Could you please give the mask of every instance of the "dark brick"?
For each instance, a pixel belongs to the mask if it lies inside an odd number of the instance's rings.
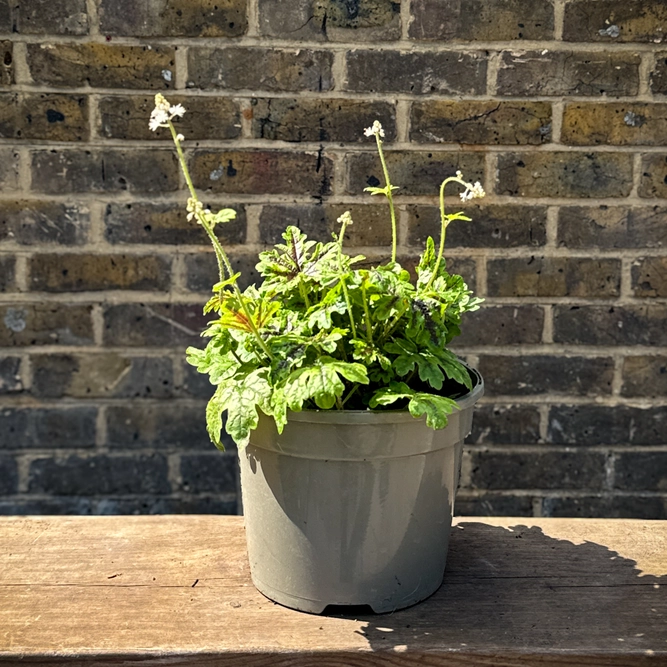
[[[623,382],[621,392],[622,396],[635,397],[648,397],[659,398],[667,395],[667,356],[627,356],[623,361]]]
[[[236,491],[237,481],[237,458],[236,453],[225,454],[218,452],[207,454],[185,455],[181,456],[180,469],[183,490],[190,493],[199,493],[203,492],[216,493],[232,493]]]
[[[655,67],[651,72],[649,76],[651,92],[655,94],[667,94],[667,52],[663,51],[661,52],[656,52],[655,55],[656,60]]]
[[[190,48],[188,54],[188,86],[203,89],[219,88],[236,90],[295,91],[318,91],[329,90],[333,87],[333,79],[331,71],[333,60],[333,52],[306,49],[286,50],[268,48],[234,47],[220,48]]]
[[[465,205],[460,208],[473,220],[469,223],[456,221],[447,228],[446,241],[447,247],[502,248],[529,246],[543,246],[546,241],[546,206],[523,206],[511,205]],[[409,230],[408,241],[410,245],[423,245],[429,235],[438,241],[440,232],[440,214],[438,206],[409,205],[407,209],[409,218]]]
[[[74,455],[64,458],[43,458],[32,461],[30,467],[28,489],[30,493],[47,493],[58,495],[146,494],[170,493],[171,489],[167,478],[168,470],[166,458],[158,454],[127,456],[110,456],[101,454],[84,458]]]
[[[56,194],[86,192],[97,193],[130,191],[134,192],[157,193],[177,190],[179,186],[178,175],[178,158],[172,150],[119,150],[115,149],[97,150],[81,150],[53,149],[32,151],[32,191],[50,194]]]
[[[176,130],[185,136],[186,140],[223,140],[239,138],[241,130],[239,104],[230,98],[169,95],[169,104],[182,104],[186,110],[185,116],[175,119]],[[127,140],[172,139],[169,130],[163,128],[155,132],[150,130],[147,122],[154,107],[154,96],[114,96],[101,97],[99,102],[98,125],[97,130],[101,137]]]
[[[30,288],[35,291],[58,292],[74,292],[107,290],[112,289],[166,291],[170,286],[171,258],[157,255],[108,255],[86,254],[39,254],[30,257]]]
[[[13,45],[11,41],[3,40],[0,43],[0,86],[8,86],[14,83]]]
[[[462,326],[463,335],[458,340],[459,345],[471,346],[476,345],[503,345],[536,344],[541,342],[544,319],[544,309],[538,306],[501,306],[483,305],[480,309],[466,314]]]
[[[471,434],[467,437],[466,442],[473,445],[506,445],[537,444],[540,440],[540,414],[537,407],[525,405],[492,405],[484,404],[475,408]],[[486,382],[491,382],[494,376],[491,372]]]
[[[106,206],[104,219],[106,240],[113,244],[154,244],[179,245],[207,245],[209,241],[202,227],[193,221],[189,221],[183,204],[178,204],[151,202],[136,202],[132,203],[111,203]],[[224,245],[244,243],[246,236],[246,219],[244,206],[236,205],[230,206],[238,212],[236,220],[216,227],[216,233]],[[204,202],[212,210],[229,207],[226,203]]]
[[[14,242],[21,245],[54,244],[76,246],[86,242],[90,225],[90,210],[83,204],[54,202],[42,199],[31,200],[5,200],[0,203],[0,242]]]
[[[471,452],[471,487],[493,490],[506,489],[566,489],[573,490],[602,488],[606,477],[605,462],[605,454],[585,450],[577,451],[548,450],[538,451],[531,450],[524,452],[518,450],[514,452],[480,451]]]
[[[503,195],[535,197],[621,197],[628,196],[632,188],[633,155],[625,153],[581,153],[565,152],[541,153],[513,153],[500,155],[498,161],[498,193]]]
[[[638,54],[625,52],[610,53],[598,52],[546,51],[506,51],[502,55],[497,78],[497,91],[498,95],[523,96],[543,95],[550,96],[596,96],[603,95],[614,96],[637,95],[639,88],[639,70],[640,58]]]
[[[15,268],[16,262],[16,258],[12,256],[0,256],[0,293],[5,292],[12,292],[16,291],[16,272]]]
[[[663,325],[667,319],[667,306],[660,304],[647,304],[649,305],[605,306],[556,306],[554,310],[554,341],[559,343],[593,345],[636,345],[663,346],[667,345],[667,328]]]
[[[23,383],[20,370],[21,362],[20,357],[4,356],[0,360],[0,395],[19,393],[23,391]]]
[[[88,33],[88,18],[86,4],[86,0],[61,0],[54,2],[47,0],[23,0],[20,4],[16,3],[14,20],[16,25],[16,32],[23,34],[35,34],[84,35]]]
[[[640,297],[667,297],[667,257],[646,257],[638,259],[633,263],[632,270],[632,283],[635,296]]]
[[[0,515],[7,516],[17,515],[26,516],[35,515],[39,516],[52,515],[88,515],[95,514],[95,508],[94,501],[88,498],[79,498],[58,497],[54,498],[45,498],[15,499],[4,501],[0,501]]]
[[[640,184],[638,190],[639,197],[652,198],[667,198],[667,157],[663,154],[650,154],[642,157],[642,170]]]
[[[667,412],[662,408],[638,408],[626,406],[579,405],[575,406],[559,405],[550,407],[548,437],[550,442],[557,444],[574,445],[664,445],[667,441]]]
[[[594,2],[587,0],[569,0],[565,6],[563,39],[567,41],[598,42],[659,42],[665,39],[667,16],[667,9],[662,2],[647,2],[643,0],[598,0]]]
[[[412,39],[420,40],[459,41],[505,41],[521,39],[534,40],[551,39],[553,35],[554,21],[553,0],[535,0],[527,3],[519,0],[412,0],[410,9],[412,20],[410,24],[409,35]]]
[[[0,32],[5,33],[12,32],[14,23],[13,16],[15,9],[8,0],[4,0],[0,4]]]
[[[656,248],[667,247],[667,227],[665,223],[667,208],[658,206],[646,207],[610,207],[606,206],[592,207],[571,206],[561,208],[559,212],[557,241],[559,245],[571,248],[610,249],[623,248]]]
[[[619,490],[638,491],[667,491],[667,451],[660,452],[626,452],[618,454],[615,463],[614,488]]]
[[[548,143],[551,139],[551,104],[546,102],[460,101],[429,101],[413,103],[411,112],[410,137],[412,141],[427,143],[489,144],[493,145],[536,144]]]
[[[175,514],[205,514],[228,515],[237,514],[238,506],[236,498],[225,496],[221,498],[215,497],[191,497],[181,498],[155,497],[124,499],[107,498],[97,501],[94,513],[102,515],[152,515]]]
[[[542,515],[546,517],[560,517],[595,518],[608,519],[612,518],[667,519],[667,498],[658,496],[640,495],[600,495],[596,496],[570,497],[545,497],[542,504]]]
[[[609,357],[596,357],[592,358],[542,355],[500,356],[482,355],[480,359],[478,369],[487,380],[485,390],[488,395],[533,395],[537,394],[600,395],[610,394],[614,371],[614,360]]]
[[[331,185],[333,166],[330,158],[321,156],[321,152],[303,152],[297,153],[281,151],[236,150],[238,151],[197,151],[191,160],[190,169],[195,186],[208,192],[219,193],[252,194],[297,194],[324,195],[329,193]]]
[[[218,280],[218,269],[213,252],[185,256],[185,276],[187,289],[199,293],[210,293],[212,287]],[[228,253],[234,271],[242,274],[238,281],[239,288],[243,289],[251,284],[257,284],[261,282],[261,277],[255,268],[259,258],[255,252],[249,252],[242,251]]]
[[[484,155],[477,153],[449,152],[432,151],[428,152],[402,151],[386,151],[385,158],[392,185],[400,186],[399,195],[428,195],[437,196],[442,181],[459,170],[463,171],[464,178],[474,182],[483,178],[484,170]],[[384,184],[384,177],[379,157],[374,153],[356,153],[347,155],[348,165],[348,179],[347,192],[358,195],[366,186],[379,186]]]
[[[456,516],[492,516],[533,517],[532,499],[530,496],[504,495],[489,493],[478,496],[467,495],[464,490],[457,494],[454,508]]]
[[[107,306],[104,315],[104,344],[135,347],[144,346],[153,348],[162,346],[169,347],[188,345],[197,345],[200,341],[200,333],[206,325],[207,320],[202,313],[203,304],[153,303],[147,304],[123,304]]]
[[[181,396],[199,398],[209,400],[212,396],[215,390],[215,386],[210,383],[208,375],[200,373],[192,366],[183,360],[182,363],[182,374],[183,380],[181,385],[175,388],[177,395]],[[203,348],[203,342],[197,346]]]
[[[27,63],[34,83],[61,87],[79,87],[86,83],[92,87],[138,89],[159,89],[173,88],[174,49],[169,47],[121,45],[89,42],[70,43],[56,43],[27,44]]]
[[[247,0],[159,0],[158,2],[138,3],[133,0],[99,0],[100,29],[104,34],[143,37],[167,37],[172,36],[195,37],[237,37],[245,34],[247,27],[246,11],[247,7]]]
[[[96,421],[97,409],[93,407],[71,407],[69,408],[6,408],[0,411],[0,448],[21,450],[26,448],[43,449],[66,448],[91,448],[95,446]]]
[[[488,283],[488,292],[489,296],[515,297],[534,296],[605,297],[618,296],[620,292],[621,261],[614,259],[601,259],[554,257],[533,257],[527,258],[495,259],[487,261]]]
[[[18,469],[16,461],[12,457],[0,456],[0,495],[16,494],[18,490]]]
[[[345,86],[346,90],[368,93],[404,93],[416,95],[425,94],[464,95],[484,94],[486,90],[486,77],[487,61],[485,56],[480,53],[434,52],[416,52],[353,50],[347,53],[347,80]]]
[[[134,357],[111,352],[106,352],[99,354],[86,354],[78,355],[66,354],[36,355],[31,357],[32,377],[31,393],[37,397],[58,398],[64,397],[85,398],[112,397],[131,398],[142,397],[163,398],[171,396],[173,392],[173,376],[171,360],[167,358],[155,357]]]
[[[0,305],[0,346],[57,345],[92,345],[94,341],[91,314],[91,306],[50,303],[21,303],[23,304]]]
[[[396,125],[395,110],[393,103],[340,99],[263,98],[252,100],[252,135],[256,138],[294,142],[308,141],[315,142],[358,142],[365,141],[364,128],[372,125],[376,119],[381,121],[388,141],[396,139]]]
[[[19,189],[18,177],[20,157],[17,151],[11,148],[0,148],[0,186],[4,192],[13,191]]]

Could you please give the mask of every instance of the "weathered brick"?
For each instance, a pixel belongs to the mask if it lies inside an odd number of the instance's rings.
[[[30,288],[35,291],[64,292],[96,291],[113,289],[167,291],[170,286],[171,257],[156,255],[123,255],[71,254],[37,254],[30,257]]]
[[[7,33],[11,32],[16,29],[13,14],[15,13],[15,9],[8,0],[5,0],[0,3],[0,32]]]
[[[84,35],[88,33],[89,24],[86,4],[86,0],[61,0],[54,2],[47,0],[23,0],[20,4],[16,3],[14,14],[15,31],[21,34],[47,34],[70,35]]]
[[[368,93],[383,93],[432,94],[452,95],[461,94],[472,95],[485,93],[487,61],[486,56],[480,53],[436,52],[416,52],[353,50],[346,54],[347,72],[346,90]]]
[[[20,370],[21,360],[19,357],[9,356],[3,356],[0,360],[0,395],[6,394],[19,393],[23,391],[23,383]]]
[[[246,16],[247,0],[159,0],[152,2],[138,3],[133,0],[99,0],[100,29],[104,34],[143,37],[167,37],[171,36],[194,37],[237,37],[245,34],[247,27],[247,20]]]
[[[236,491],[237,483],[237,453],[224,454],[219,452],[213,452],[209,454],[196,454],[182,455],[180,463],[181,485],[184,491],[191,493],[207,492],[212,493],[232,493]]]
[[[121,498],[105,498],[98,500],[95,504],[95,513],[101,515],[152,515],[175,514],[206,514],[229,515],[237,514],[238,507],[236,498],[228,495],[221,497],[179,497],[175,498],[165,497]]]
[[[636,491],[667,491],[667,451],[659,452],[625,452],[618,454],[615,463],[614,488],[619,490]]]
[[[639,70],[640,58],[638,54],[623,52],[581,52],[544,50],[519,52],[515,51],[506,51],[502,55],[497,78],[497,93],[501,95],[522,96],[542,95],[553,96],[594,96],[605,95],[614,96],[637,95],[639,88]]]
[[[11,292],[16,291],[16,259],[14,256],[6,255],[8,256],[0,255],[0,292]]]
[[[667,246],[667,208],[658,206],[646,207],[610,207],[604,205],[596,207],[562,207],[559,212],[557,241],[559,245],[571,248],[609,249],[622,248],[659,248]]]
[[[108,306],[104,313],[104,332],[103,336],[105,345],[157,347],[181,347],[185,345],[197,345],[200,341],[200,334],[206,325],[207,320],[202,313],[203,304],[147,303],[145,304],[123,304]]]
[[[531,395],[548,393],[555,394],[564,394],[577,396],[610,394],[614,371],[614,360],[610,357],[579,357],[542,355],[502,356],[481,355],[477,369],[487,378],[485,390],[488,395]]]
[[[343,99],[262,98],[252,100],[252,135],[257,138],[295,142],[305,141],[320,142],[358,142],[365,141],[363,129],[373,124],[376,119],[381,121],[388,141],[396,139],[396,118],[394,105],[386,102]]]
[[[498,157],[498,193],[503,195],[537,197],[623,197],[629,195],[632,187],[633,156],[625,153],[578,153],[568,152],[503,154]]]
[[[621,392],[622,396],[635,397],[664,397],[667,393],[667,356],[625,356],[622,369],[623,381]]]
[[[610,407],[598,405],[557,405],[551,407],[549,415],[548,437],[550,443],[570,445],[664,445],[667,441],[667,412],[662,408],[638,408],[620,405]]]
[[[186,110],[185,116],[174,121],[177,131],[185,136],[186,140],[223,140],[239,138],[241,129],[239,103],[230,98],[169,95],[169,104],[182,104]],[[153,133],[149,128],[147,121],[154,107],[154,96],[126,96],[114,95],[102,97],[99,101],[98,122],[97,131],[101,137],[126,140],[171,139],[170,131],[162,128]]]
[[[486,493],[480,496],[474,496],[466,494],[465,490],[461,490],[456,494],[455,510],[456,516],[492,516],[533,517],[532,499],[530,496],[505,495]]]
[[[14,83],[13,43],[11,41],[3,40],[0,43],[0,86],[8,86]]]
[[[662,2],[647,2],[643,0],[598,0],[594,2],[587,0],[569,0],[565,6],[563,37],[565,41],[600,42],[659,42],[664,40],[666,36],[667,9]]]
[[[41,199],[0,201],[0,242],[13,242],[21,245],[52,244],[76,246],[86,242],[90,225],[90,212],[87,206],[75,203],[62,203]]]
[[[517,0],[412,0],[410,10],[412,19],[409,30],[409,36],[415,40],[464,41],[504,41],[521,39],[536,40],[549,39],[553,38],[554,16],[552,0],[536,0],[528,3]]]
[[[102,454],[88,457],[72,455],[66,458],[39,458],[30,463],[28,489],[29,493],[48,493],[56,495],[147,494],[169,493],[171,489],[167,476],[168,470],[166,458],[160,454],[125,456],[111,456]]]
[[[462,326],[462,336],[457,340],[459,345],[471,346],[476,345],[502,345],[536,344],[541,342],[544,322],[544,309],[538,306],[501,306],[483,305],[480,309],[466,314]]]
[[[488,282],[488,294],[492,296],[513,297],[533,296],[580,297],[608,297],[620,295],[621,261],[616,259],[599,259],[556,257],[532,257],[528,258],[492,259],[487,262]]]
[[[122,45],[88,42],[70,43],[56,43],[27,44],[27,63],[34,83],[63,87],[79,87],[86,83],[93,87],[138,89],[158,89],[173,88],[174,49],[170,47],[162,47]]]
[[[243,89],[273,91],[321,91],[330,90],[333,86],[332,72],[333,54],[327,51],[317,51],[308,49],[286,50],[268,48],[230,47],[220,49],[192,47],[188,52],[188,86],[203,89],[219,88],[237,90]]]
[[[81,398],[117,397],[124,398],[146,397],[153,398],[163,398],[171,396],[173,392],[173,376],[171,360],[167,358],[155,357],[134,357],[111,352],[105,352],[100,354],[84,354],[80,355],[66,354],[36,355],[31,357],[32,381],[30,392],[37,397],[54,398],[68,397]]]
[[[479,101],[450,101],[430,100],[413,104],[411,112],[410,139],[417,142],[428,143],[449,143],[502,145],[507,144],[537,144],[548,143],[551,139],[551,104],[547,102]]]
[[[303,152],[297,153],[282,151],[236,150],[238,151],[196,151],[191,161],[190,169],[195,186],[208,192],[219,193],[252,194],[298,194],[321,195],[328,194],[331,187],[332,173],[333,168],[331,159],[318,152]]]
[[[642,157],[641,174],[640,184],[638,190],[639,197],[652,198],[667,198],[667,157],[663,154],[650,154]]]
[[[219,281],[216,261],[213,252],[185,255],[185,276],[186,288],[191,291],[201,293],[210,293],[213,284]],[[261,277],[255,267],[258,262],[257,253],[240,250],[228,253],[229,259],[234,271],[242,274],[238,280],[239,287],[244,290],[248,285],[261,283]]]
[[[532,450],[525,452],[471,451],[471,487],[494,490],[507,489],[597,489],[603,486],[606,475],[604,454],[585,450],[577,451],[547,450],[538,452]]]
[[[561,136],[563,143],[574,145],[597,145],[601,144],[618,145],[665,145],[667,141],[667,104],[651,104],[630,102],[602,104],[596,103],[579,103],[567,104],[564,111]]]
[[[392,0],[357,0],[351,3],[344,0],[292,0],[289,4],[279,0],[259,0],[259,22],[261,35],[279,37],[291,40],[326,41],[385,41],[401,39],[400,3]]]
[[[546,517],[617,518],[656,519],[667,519],[667,497],[644,495],[624,495],[604,495],[576,497],[569,496],[544,498],[542,505],[542,515]]]
[[[67,408],[6,408],[0,411],[0,449],[23,449],[90,448],[95,447],[95,438],[97,409],[93,407],[71,407]]]
[[[92,150],[54,149],[50,150],[36,150],[31,152],[32,170],[32,191],[53,194],[84,192],[100,193],[124,191],[154,193],[177,190],[179,186],[178,175],[178,158],[172,150],[120,150],[116,149]]]
[[[91,315],[91,306],[50,303],[24,303],[22,304],[0,305],[0,346],[60,345],[90,345],[94,343]]]
[[[208,238],[203,229],[193,221],[189,221],[182,203],[134,202],[121,204],[111,203],[106,206],[104,218],[105,226],[105,237],[111,244],[155,244],[178,245],[208,245]],[[236,220],[216,227],[216,234],[223,244],[239,244],[244,242],[246,237],[246,219],[244,206],[234,204],[230,207],[238,211]],[[223,202],[203,202],[213,210],[230,206]]]
[[[4,192],[13,191],[19,189],[18,177],[20,157],[18,152],[11,148],[0,148],[0,186]]]
[[[561,343],[592,345],[636,345],[663,346],[667,345],[667,328],[663,325],[667,319],[667,306],[660,304],[637,305],[620,306],[556,306],[554,312],[554,341]]]
[[[446,243],[447,247],[466,247],[503,248],[529,246],[543,246],[546,241],[546,207],[542,206],[509,205],[465,205],[460,207],[473,222],[455,222],[447,228]],[[438,241],[440,232],[440,215],[439,208],[435,206],[409,205],[407,209],[409,218],[408,227],[408,241],[410,245],[423,245],[429,235]]]
[[[16,461],[12,457],[4,456],[0,456],[0,495],[6,495],[18,493],[18,469]]]
[[[640,297],[663,297],[667,296],[667,257],[644,257],[633,262],[632,271],[632,285],[635,296]]]
[[[16,515],[25,516],[36,515],[40,516],[49,515],[87,515],[96,514],[94,501],[88,498],[56,497],[58,498],[32,498],[27,500],[21,499],[13,499],[9,501],[0,501],[0,515]]]
[[[491,405],[485,404],[476,406],[471,433],[467,438],[466,443],[474,445],[506,445],[537,444],[540,440],[540,415],[537,407],[528,405]],[[487,383],[494,377],[492,372],[487,379]]]
[[[175,392],[178,396],[199,398],[209,400],[212,396],[215,390],[215,386],[210,383],[208,375],[200,373],[192,366],[184,360],[181,363],[182,368],[181,372],[182,376],[182,381],[180,385],[175,388]],[[201,342],[198,347],[203,347]]]
[[[656,62],[655,63],[655,67],[651,72],[649,78],[651,92],[655,94],[667,94],[667,52],[663,51],[655,53]]]
[[[474,182],[483,178],[484,170],[484,155],[476,153],[431,151],[427,152],[405,151],[385,151],[385,158],[392,184],[400,188],[399,193],[403,195],[428,195],[437,196],[442,181],[459,170],[463,171],[464,178]],[[384,184],[383,170],[378,156],[374,153],[356,153],[347,155],[348,169],[347,193],[360,194],[365,186],[379,186]]]

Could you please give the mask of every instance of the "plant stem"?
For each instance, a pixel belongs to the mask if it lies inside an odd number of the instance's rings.
[[[396,263],[397,234],[395,209],[393,202],[392,187],[390,181],[389,174],[382,148],[382,141],[378,132],[375,136],[380,159],[385,180],[386,194],[390,209],[392,229],[392,263]]]
[[[372,328],[368,306],[366,294],[366,290],[364,282],[362,282],[362,299],[365,316],[366,336],[368,341],[371,346],[373,342],[372,335]]]
[[[344,406],[345,404],[358,389],[360,385],[356,384],[348,393],[346,397],[342,400],[342,405]]]
[[[304,301],[305,306],[306,308],[310,308],[310,302],[304,285],[302,281],[300,279],[299,283],[299,287],[300,293]]]
[[[353,338],[357,338],[356,330],[350,301],[345,280],[345,276],[343,275],[342,258],[342,245],[347,222],[343,222],[342,224],[340,233],[338,239],[338,253],[339,269],[341,273],[340,278],[342,288],[344,295],[347,310],[350,322]]]

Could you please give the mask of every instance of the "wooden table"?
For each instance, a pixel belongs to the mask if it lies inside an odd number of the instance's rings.
[[[286,666],[447,665],[667,665],[667,522],[630,520],[517,519],[462,518],[453,529],[445,583],[432,598],[408,610],[385,615],[321,617],[292,611],[268,601],[252,587],[246,559],[242,518],[218,516],[155,516],[151,517],[53,517],[0,519],[0,663],[39,665],[127,665]]]

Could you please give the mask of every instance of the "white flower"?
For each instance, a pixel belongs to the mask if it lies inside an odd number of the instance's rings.
[[[156,106],[152,111],[149,123],[149,129],[154,132],[160,127],[166,127],[169,117],[167,111]]]
[[[469,198],[483,198],[486,194],[480,182],[478,180],[470,189],[470,193],[471,197]]]
[[[176,104],[178,105],[171,106],[169,109],[169,113],[171,117],[172,118],[177,116],[179,117],[183,116],[185,112],[185,108],[180,104]]]
[[[203,205],[201,202],[193,198],[188,198],[187,203],[187,212],[188,210],[187,220],[190,221],[198,217],[198,214],[204,212]]]
[[[350,211],[345,211],[341,216],[337,218],[337,222],[342,225],[346,226],[353,223],[353,222]]]
[[[160,93],[155,95],[155,108],[165,112],[169,112],[170,106],[168,102],[164,96]]]
[[[185,136],[179,133],[176,137],[177,141],[181,142],[185,140]]]
[[[373,136],[378,136],[383,138],[385,135],[385,133],[380,122],[377,120],[375,120],[372,126],[364,130],[364,134],[368,137]]]

